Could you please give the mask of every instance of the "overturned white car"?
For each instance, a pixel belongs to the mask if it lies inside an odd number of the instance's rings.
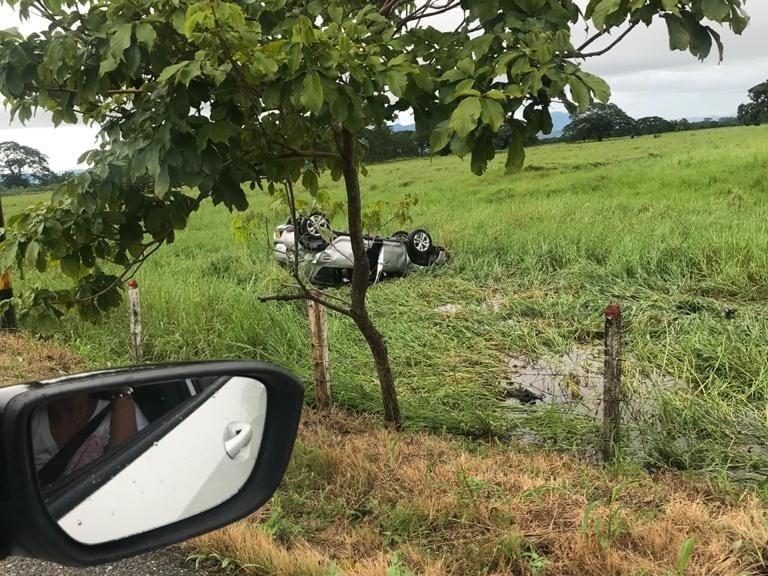
[[[324,286],[336,286],[350,283],[352,277],[353,255],[350,236],[347,232],[333,231],[328,219],[321,212],[313,212],[308,217],[298,216],[296,224],[291,219],[276,228],[273,241],[275,258],[280,265],[290,266],[294,263],[297,250],[299,263],[306,269],[309,280],[314,284]],[[388,237],[366,236],[365,240],[370,269],[370,280],[376,282],[388,278],[405,276],[411,264],[425,267],[442,263],[448,258],[444,248],[433,244],[432,238],[426,230],[417,229],[410,232],[400,231]]]

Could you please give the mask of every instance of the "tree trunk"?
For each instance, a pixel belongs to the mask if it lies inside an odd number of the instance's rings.
[[[342,158],[342,170],[346,188],[348,211],[348,225],[354,259],[351,290],[351,309],[354,321],[368,344],[374,359],[380,384],[385,421],[399,430],[402,424],[401,417],[394,380],[389,361],[387,346],[382,335],[369,317],[365,301],[369,283],[370,269],[365,247],[362,226],[362,212],[360,188],[355,153],[354,138],[348,130],[342,128],[340,132],[339,151]]]

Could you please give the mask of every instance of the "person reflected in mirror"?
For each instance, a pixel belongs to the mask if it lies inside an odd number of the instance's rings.
[[[43,485],[48,485],[63,475],[67,475],[117,448],[135,436],[137,432],[147,425],[146,419],[134,401],[132,388],[125,388],[106,398],[98,398],[86,392],[73,394],[56,400],[38,409],[32,418],[31,429],[35,465]]]

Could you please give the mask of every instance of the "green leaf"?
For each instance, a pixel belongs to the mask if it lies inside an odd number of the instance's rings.
[[[183,230],[186,226],[186,213],[183,206],[177,203],[173,203],[170,207],[168,214],[171,225],[175,230]]]
[[[152,25],[146,22],[140,22],[136,27],[136,37],[138,42],[146,46],[147,50],[151,52],[157,37],[157,35]]]
[[[479,96],[482,94],[477,90],[473,88],[475,82],[473,78],[467,78],[459,83],[456,87],[453,94],[449,99],[450,102],[461,97],[470,96]]]
[[[689,537],[683,543],[680,550],[678,560],[678,576],[685,576],[689,562],[693,552],[696,541],[695,537]]]
[[[611,96],[611,89],[607,82],[601,78],[588,72],[580,71],[578,76],[583,82],[594,94],[595,98],[601,102],[606,103],[608,102]]]
[[[76,280],[80,278],[81,269],[80,266],[80,257],[76,254],[70,254],[61,258],[60,263],[61,271],[67,276]]]
[[[339,6],[335,5],[331,5],[328,9],[329,14],[334,22],[342,23],[343,15],[343,11]]]
[[[707,18],[720,22],[724,21],[730,15],[730,7],[726,0],[702,0],[701,7],[704,14]]]
[[[111,36],[110,43],[110,55],[117,60],[121,59],[124,52],[130,47],[133,28],[132,23],[127,23],[120,26],[115,33]]]
[[[199,62],[193,61],[188,62],[182,67],[177,76],[176,81],[184,84],[185,87],[188,87],[191,80],[201,75],[201,67]]]
[[[671,50],[687,50],[690,44],[690,36],[681,19],[672,15],[665,15],[664,17],[667,25],[669,37],[669,46]]]
[[[344,92],[340,91],[337,97],[331,105],[331,116],[338,122],[343,123],[347,118],[349,114],[349,102]]]
[[[318,72],[312,71],[306,75],[303,83],[302,92],[300,98],[301,103],[308,109],[315,114],[319,114],[323,105],[323,90],[321,81]]]
[[[455,134],[451,140],[450,147],[451,152],[462,158],[472,151],[472,147],[470,143],[466,140],[462,138],[459,134]]]
[[[462,139],[465,139],[469,134],[477,125],[481,112],[481,102],[479,97],[472,96],[464,99],[453,112],[450,119],[450,125]]]
[[[154,191],[156,196],[160,198],[164,198],[168,191],[170,187],[169,175],[168,168],[167,164],[163,164],[155,179],[155,186]]]
[[[188,61],[184,61],[164,68],[157,80],[160,83],[164,83],[177,74],[185,65],[189,63]]]
[[[506,102],[507,99],[504,93],[497,89],[492,89],[483,94],[487,98],[491,98],[500,102]]]
[[[592,14],[592,20],[595,26],[599,30],[605,29],[605,23],[608,16],[617,10],[620,6],[622,0],[601,0],[596,6]]]
[[[495,34],[486,34],[476,38],[472,42],[472,47],[473,53],[476,59],[480,58],[486,54],[489,50],[493,41],[495,38]]]
[[[741,35],[748,25],[749,21],[749,17],[745,14],[739,9],[736,9],[731,15],[730,26],[734,33],[738,35]]]
[[[411,77],[416,85],[424,92],[432,92],[434,85],[432,79],[429,74],[423,68],[419,68],[412,73]]]
[[[718,49],[719,62],[723,62],[724,52],[724,46],[720,34],[714,30],[710,28],[709,33],[714,41]]]
[[[307,168],[309,169],[305,170],[302,179],[302,183],[304,187],[312,196],[316,195],[319,189],[319,182],[317,174],[315,170],[311,168]]]
[[[38,258],[40,251],[40,246],[38,242],[33,240],[27,246],[25,252],[25,262],[27,266],[31,268],[37,265]]]
[[[689,49],[691,53],[703,61],[708,57],[711,51],[713,42],[712,37],[709,33],[709,28],[700,24],[693,19],[689,19],[687,23],[688,31],[690,38],[690,44]]]
[[[577,103],[580,111],[585,111],[589,106],[591,102],[591,99],[589,91],[587,87],[579,77],[573,77],[569,80],[568,84],[571,90],[572,99]]]
[[[522,129],[513,127],[513,130],[511,135],[507,158],[505,165],[506,174],[513,174],[521,171],[524,165],[525,157],[525,151],[523,143],[523,138],[524,130]]]
[[[430,151],[433,155],[438,153],[446,147],[450,142],[454,134],[455,130],[451,128],[449,119],[441,122],[435,127],[430,135]]]
[[[502,106],[495,100],[487,98],[481,98],[481,120],[492,127],[493,132],[497,132],[505,120],[505,112]]]
[[[405,94],[407,86],[407,79],[406,75],[398,70],[388,70],[385,76],[387,85],[392,93],[401,99]]]
[[[667,11],[679,16],[680,12],[678,5],[678,0],[661,0],[662,7]]]
[[[487,128],[481,131],[473,146],[470,164],[472,172],[476,175],[481,175],[486,171],[488,164],[495,156],[495,150],[492,133]]]
[[[109,54],[100,64],[99,73],[99,77],[103,76],[108,73],[114,71],[118,66],[118,61],[113,57]]]
[[[468,58],[464,58],[457,63],[457,68],[461,71],[467,76],[473,75],[475,72],[475,63],[472,59]]]

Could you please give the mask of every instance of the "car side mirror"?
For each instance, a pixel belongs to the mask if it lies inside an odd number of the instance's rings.
[[[294,376],[275,366],[254,362],[210,362],[119,369],[0,388],[0,545],[5,537],[12,552],[70,565],[90,565],[109,562],[165,546],[220,528],[257,510],[270,499],[285,473],[296,437],[303,399],[303,386]]]

